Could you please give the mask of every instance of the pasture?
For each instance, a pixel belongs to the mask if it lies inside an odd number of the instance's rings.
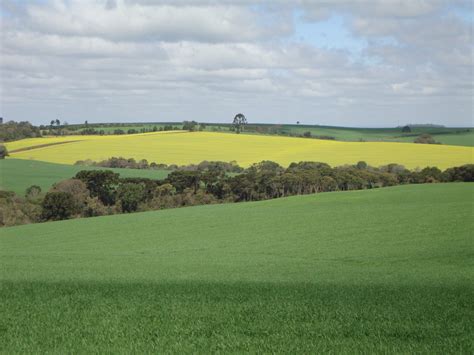
[[[312,139],[240,134],[229,134],[209,132],[164,132],[114,136],[75,136],[27,139],[6,144],[12,158],[36,160],[66,164],[72,164],[79,160],[91,159],[97,161],[116,156],[129,157],[162,163],[181,165],[200,162],[204,160],[235,161],[240,165],[245,167],[262,160],[271,160],[286,166],[291,163],[304,160],[326,162],[333,166],[356,163],[362,160],[373,166],[377,166],[393,163],[399,163],[411,169],[419,167],[436,166],[441,169],[472,163],[474,148],[470,147],[380,142],[344,142]]]
[[[472,334],[474,325],[472,244],[474,183],[447,184],[416,185],[361,191],[326,193],[251,203],[216,205],[56,222],[5,228],[0,235],[0,268],[1,286],[0,348],[4,353],[25,352],[75,353],[80,352],[258,352],[311,353],[319,352],[362,353],[379,352],[472,353]]]
[[[13,191],[19,195],[23,195],[28,187],[35,185],[39,185],[44,193],[54,184],[60,181],[74,177],[76,173],[82,170],[101,169],[111,170],[120,174],[121,177],[141,177],[155,179],[163,179],[168,175],[169,171],[165,170],[118,169],[106,168],[87,166],[78,166],[50,163],[38,161],[15,159],[0,160],[0,190]]]

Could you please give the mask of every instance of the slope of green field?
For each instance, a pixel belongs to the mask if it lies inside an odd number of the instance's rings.
[[[373,166],[377,166],[393,163],[398,163],[412,169],[417,167],[436,166],[442,169],[472,163],[474,149],[470,147],[418,144],[408,144],[381,142],[345,142],[311,139],[239,134],[229,134],[205,132],[188,133],[180,131],[116,136],[75,136],[30,139],[7,143],[7,147],[12,158],[39,160],[58,163],[72,164],[79,160],[91,159],[96,161],[107,159],[113,156],[122,156],[169,164],[183,164],[198,163],[204,160],[235,161],[242,166],[247,166],[262,160],[271,160],[287,167],[290,163],[304,160],[326,162],[333,166],[356,163],[362,160]]]
[[[34,185],[39,185],[44,193],[56,182],[66,179],[72,178],[78,171],[94,169],[106,169],[98,167],[77,166],[49,163],[38,161],[15,159],[5,159],[0,161],[0,190],[13,191],[19,195],[23,195],[28,187]],[[150,170],[128,169],[108,169],[120,174],[121,177],[142,177],[156,179],[162,179],[166,177],[169,171],[165,170]]]
[[[418,135],[427,133],[432,135],[436,141],[445,145],[468,146],[474,146],[474,129],[464,128],[428,127],[412,127],[410,133],[402,133],[400,128],[359,128],[339,127],[317,126],[293,125],[282,125],[281,131],[289,133],[295,133],[302,134],[308,131],[314,136],[331,136],[338,140],[345,141],[356,141],[363,140],[369,142],[405,142],[412,143]]]
[[[61,353],[94,352],[200,352],[368,353],[377,352],[472,353],[474,277],[472,236],[474,184],[454,184],[414,185],[364,191],[329,193],[250,203],[206,206],[21,226],[2,229],[0,237],[0,276],[2,282],[0,312],[0,349],[5,352],[52,352]]]

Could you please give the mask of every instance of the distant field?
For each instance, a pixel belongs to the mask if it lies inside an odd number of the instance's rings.
[[[400,128],[355,128],[337,127],[315,126],[293,125],[283,125],[281,129],[284,132],[301,134],[305,132],[310,131],[313,136],[323,135],[335,137],[337,140],[346,141],[357,141],[362,140],[366,141],[405,142],[413,142],[416,137],[424,133],[431,134],[435,140],[445,145],[474,146],[474,129],[463,128],[427,127],[413,127],[411,133],[402,133]]]
[[[312,125],[282,124],[251,124],[246,127],[246,134],[282,134],[286,135],[295,134],[302,134],[309,131],[314,136],[329,136],[341,141],[356,141],[409,142],[413,142],[417,136],[426,133],[433,135],[436,141],[446,145],[470,146],[474,146],[474,129],[463,127],[456,128],[448,127],[444,127],[416,126],[412,127],[410,133],[402,133],[400,128],[360,128]],[[120,129],[126,132],[129,128],[134,130],[159,128],[168,125],[182,129],[182,123],[177,122],[171,123],[130,123],[116,124],[112,123],[102,124],[92,124],[88,125],[98,130],[103,130],[106,134],[111,133],[116,129]],[[205,125],[205,131],[216,131],[225,133],[229,133],[230,124],[221,124],[211,123]],[[77,129],[84,129],[84,125]]]
[[[4,160],[0,160],[0,190],[13,191],[19,195],[23,195],[28,187],[32,185],[39,185],[44,193],[56,182],[73,177],[79,171],[93,169],[104,169],[106,168],[94,167],[74,166],[37,161],[17,159],[8,159]],[[106,169],[119,173],[121,177],[143,177],[155,179],[161,179],[167,177],[168,171],[164,170],[149,170],[127,169]]]
[[[346,164],[354,164],[362,160],[374,166],[378,166],[390,163],[398,163],[410,168],[436,166],[442,169],[449,167],[472,163],[474,149],[470,147],[374,142],[344,142],[275,136],[225,134],[221,133],[203,132],[188,133],[183,131],[173,132],[164,132],[115,136],[75,136],[27,139],[6,144],[12,158],[38,160],[59,163],[72,164],[79,160],[91,159],[96,161],[116,156],[130,157],[168,164],[183,164],[198,163],[204,160],[236,161],[243,167],[262,160],[272,160],[284,165],[303,160],[326,162],[334,166]]]
[[[0,348],[4,353],[175,352],[375,353],[471,353],[474,312],[472,217],[474,183],[400,186],[392,188],[302,196],[252,203],[217,205],[29,225],[2,229],[0,237],[0,315]]]

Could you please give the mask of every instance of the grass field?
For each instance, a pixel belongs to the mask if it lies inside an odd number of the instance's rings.
[[[72,164],[79,160],[91,159],[96,161],[116,156],[130,157],[169,164],[183,164],[198,163],[204,160],[236,161],[243,167],[262,160],[272,160],[286,166],[292,162],[305,160],[326,162],[334,166],[346,164],[355,164],[362,159],[374,167],[390,163],[398,163],[410,168],[436,166],[442,169],[449,167],[472,163],[474,148],[470,147],[376,142],[344,142],[274,136],[246,135],[229,134],[205,132],[185,133],[181,131],[117,136],[71,136],[59,138],[38,138],[7,143],[7,147],[12,158],[38,160],[59,163]]]
[[[98,167],[76,166],[50,163],[38,161],[15,159],[8,159],[4,160],[0,160],[0,190],[13,191],[19,195],[23,195],[28,187],[34,185],[40,186],[43,192],[46,192],[53,184],[65,179],[73,178],[78,171],[94,169],[106,169]],[[128,169],[114,169],[106,168],[120,174],[121,177],[142,177],[156,179],[164,179],[170,171],[164,170],[150,170]]]
[[[191,352],[378,353],[472,353],[474,317],[473,212],[474,183],[415,185],[363,191],[318,194],[251,203],[206,206],[3,228],[0,237],[0,274],[2,284],[0,310],[0,349],[5,353],[23,352],[30,353]]]

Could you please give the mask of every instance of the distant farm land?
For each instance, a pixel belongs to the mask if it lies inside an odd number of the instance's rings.
[[[325,193],[250,203],[215,205],[64,221],[4,228],[0,236],[0,349],[6,353],[102,353],[126,351],[132,353],[168,352],[179,353],[245,352],[256,353],[471,353],[473,322],[473,276],[472,211],[474,183],[452,183],[402,186],[361,191]]]
[[[110,136],[74,136],[26,139],[6,144],[12,158],[38,160],[57,163],[72,164],[79,160],[91,159],[96,161],[107,159],[113,156],[140,159],[168,164],[183,164],[198,163],[204,160],[235,161],[240,165],[245,167],[262,160],[271,160],[284,165],[303,160],[325,162],[333,166],[356,163],[365,160],[369,165],[378,166],[396,162],[410,168],[436,166],[441,169],[472,163],[474,148],[470,147],[386,142],[346,142],[288,137],[207,132],[196,132],[170,131],[165,132]]]
[[[39,186],[44,193],[54,184],[60,181],[74,177],[80,170],[105,169],[100,167],[84,166],[77,166],[20,159],[6,159],[0,161],[0,190],[13,191],[19,195],[23,195],[28,187],[35,185]],[[169,171],[165,170],[126,169],[120,169],[106,168],[109,170],[119,173],[121,177],[127,178],[132,177],[141,177],[155,179],[163,179],[168,175]]]

